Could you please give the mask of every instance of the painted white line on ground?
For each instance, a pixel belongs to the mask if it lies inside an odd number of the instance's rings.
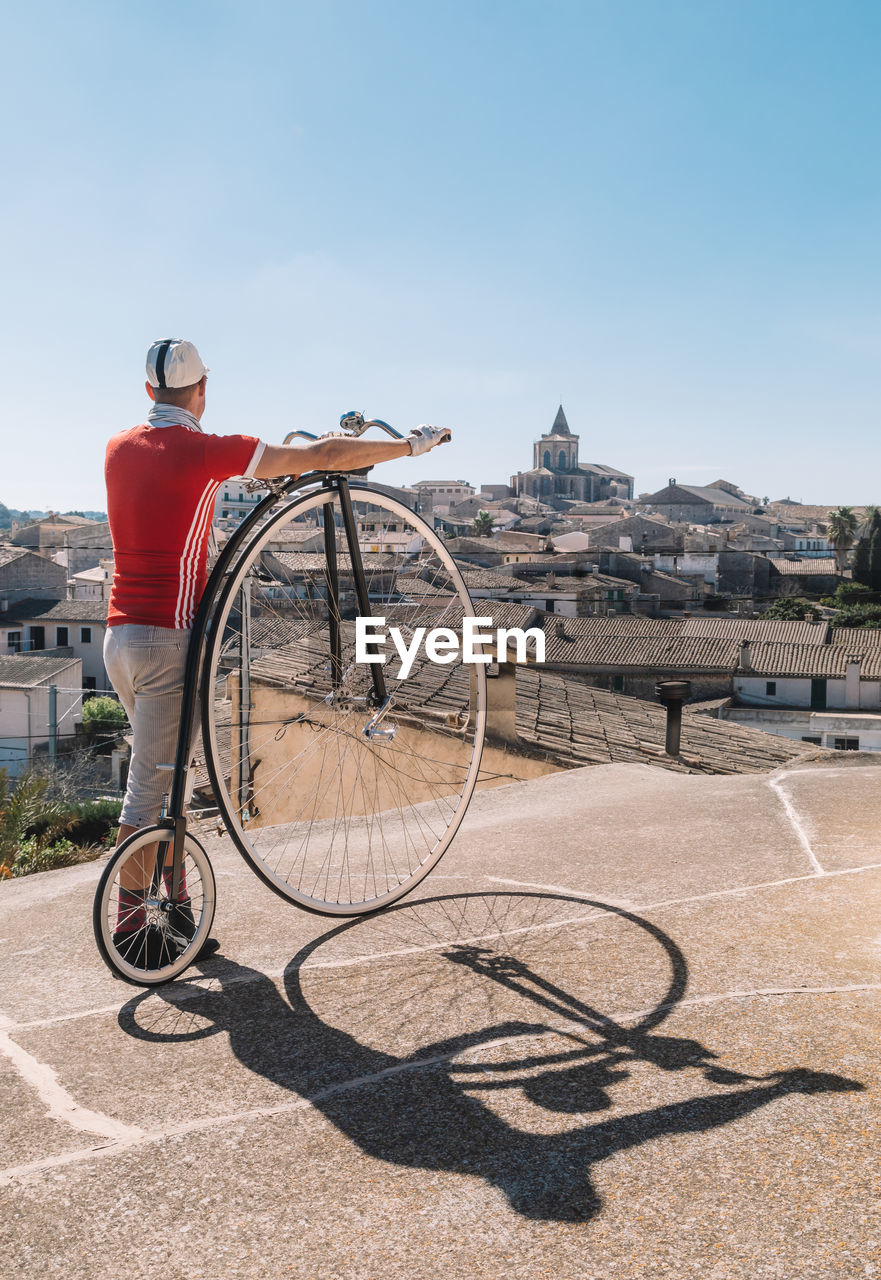
[[[320,1091],[310,1098],[299,1098],[274,1106],[255,1108],[180,1122],[164,1129],[144,1131],[132,1126],[118,1126],[124,1131],[114,1140],[0,1170],[0,1187],[69,1165],[127,1152],[137,1147],[160,1143],[182,1136],[300,1111],[320,1116],[317,1104],[336,1095],[377,1084],[397,1074],[434,1067],[493,1049],[557,1034],[571,1035],[573,1026],[584,1030],[585,1022],[574,1017],[549,1021],[541,1030],[497,1038],[460,1051],[403,1062],[372,1074],[354,1078]],[[622,1025],[660,1013],[745,999],[846,994],[881,991],[881,983],[832,986],[747,988],[699,995],[665,1005],[606,1015],[611,1022],[626,1030]],[[589,1032],[601,1041],[603,1035],[590,1025]]]
[[[816,882],[820,877],[815,873],[765,882],[756,882],[679,898],[670,898],[648,903],[630,903],[623,900],[596,897],[596,901],[607,901],[610,907],[617,906],[635,913],[655,910],[666,907],[707,901],[715,898],[742,895],[760,890],[807,882]],[[518,888],[531,889],[545,889],[573,895],[588,896],[589,891],[570,887],[544,885],[538,882],[527,882],[493,877],[496,882]],[[830,879],[872,871],[881,870],[881,863],[822,872],[822,879]]]
[[[711,891],[691,897],[673,898],[639,906],[638,910],[645,911],[694,902],[735,895],[743,895],[758,890],[773,888],[802,883],[814,883],[820,878],[827,880],[850,875],[861,874],[865,872],[881,870],[881,863],[852,868],[847,868],[823,873],[821,878],[815,873],[792,877],[769,882],[763,882],[722,890]]]
[[[767,780],[768,785],[778,796],[782,803],[790,823],[816,875],[824,875],[824,871],[812,848],[799,816],[791,800],[783,788],[783,779],[772,775]]]
[[[819,774],[837,775],[854,773],[877,769],[879,765],[870,765],[848,766],[826,766],[806,768],[789,768],[784,765],[773,771],[769,776],[774,777],[783,777]]]
[[[599,893],[593,894],[590,889],[574,889],[570,886],[557,885],[540,882],[526,882],[495,876],[485,877],[488,882],[528,889],[535,889],[570,896],[575,895],[625,910],[634,911],[638,909],[634,903],[626,899],[611,897],[607,894]]]
[[[60,1083],[56,1071],[47,1064],[40,1062],[11,1039],[5,1030],[0,1035],[0,1051],[16,1068],[20,1076],[36,1093],[47,1109],[48,1118],[66,1123],[75,1129],[93,1133],[115,1140],[131,1139],[136,1140],[143,1136],[144,1131],[136,1126],[130,1126],[105,1115],[80,1106]]]
[[[664,899],[642,904],[598,895],[584,889],[496,877],[486,877],[490,882],[517,888],[552,892],[608,904],[611,914],[599,907],[584,915],[477,936],[463,940],[455,939],[456,944],[469,944],[532,932],[545,931],[599,920],[614,922],[616,908],[636,913],[689,904],[807,882],[814,883],[820,878],[814,873],[765,882],[757,882],[685,897]],[[347,968],[412,954],[430,953],[453,945],[453,939],[421,947],[414,947],[360,955],[344,959],[308,963],[302,967],[302,972]],[[120,1007],[118,1003],[25,1021],[16,1021],[0,1015],[0,1028],[14,1032],[45,1028],[59,1023],[119,1013]],[[824,872],[822,878],[826,880],[881,870],[881,863]],[[287,969],[287,965],[283,969],[261,971],[258,977],[276,981],[283,979]],[[256,981],[250,974],[223,978],[226,986]],[[195,998],[201,993],[197,987],[184,991],[178,990],[176,1000]],[[209,980],[213,975],[209,972],[203,976]]]
[[[41,1029],[54,1025],[70,1021],[75,1021],[85,1017],[94,1017],[106,1015],[119,1015],[121,1005],[116,1003],[63,1014],[54,1015],[44,1018],[18,1022],[0,1017],[0,1030],[7,1030],[13,1033],[25,1030]]]
[[[508,930],[498,930],[464,938],[448,939],[431,944],[364,954],[337,960],[307,962],[298,972],[305,973],[321,970],[338,970],[381,961],[445,950],[452,946],[464,946],[536,932],[551,931],[596,920],[613,918],[599,906],[588,913]],[[0,1015],[0,1028],[16,1032],[45,1028],[59,1023],[108,1014],[118,1014],[121,1006],[115,1004],[28,1021],[15,1022]],[[287,966],[279,970],[261,970],[256,978],[249,973],[223,978],[224,987],[266,979],[273,981],[282,981],[287,970]],[[176,1001],[195,998],[203,994],[199,986],[186,987],[187,977],[182,977],[176,989]],[[206,972],[204,978],[209,981],[214,975]]]

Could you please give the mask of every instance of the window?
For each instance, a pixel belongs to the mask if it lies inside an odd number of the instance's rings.
[[[86,690],[96,690],[96,677],[83,677],[83,688]]]
[[[10,631],[7,635],[7,644],[10,651],[14,653],[17,653],[21,651],[21,631]]]
[[[33,651],[42,651],[45,647],[45,630],[43,626],[31,626],[29,629],[29,648]]]
[[[801,740],[806,743],[818,746],[822,746],[822,740],[820,736],[808,735],[803,735]]]
[[[612,677],[612,691],[623,692],[624,688],[624,678],[623,674],[617,674]]]
[[[60,626],[56,628],[56,646],[61,647],[66,646],[70,643],[68,637],[69,633],[67,627]]]
[[[92,640],[92,631],[91,627],[80,627],[80,642],[84,644],[89,644]]]
[[[777,690],[776,681],[766,681],[766,696],[772,697],[776,696]]]
[[[835,737],[833,745],[835,750],[841,750],[845,751],[852,750],[854,751],[859,750],[859,738],[847,737]]]

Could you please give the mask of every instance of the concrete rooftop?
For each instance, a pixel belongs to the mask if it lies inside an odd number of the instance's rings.
[[[338,924],[287,907],[252,877],[225,837],[209,841],[218,879],[221,955],[156,993],[117,983],[101,965],[90,934],[90,909],[99,863],[0,884],[0,1276],[170,1277],[174,1280],[304,1277],[699,1277],[704,1280],[881,1276],[881,1178],[878,1163],[881,894],[879,771],[863,756],[761,776],[699,777],[624,763],[576,770],[479,794],[452,850],[410,901],[367,921]]]

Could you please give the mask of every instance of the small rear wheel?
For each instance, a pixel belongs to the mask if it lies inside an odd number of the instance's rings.
[[[173,838],[169,827],[155,826],[134,833],[112,856],[100,879],[93,907],[93,926],[98,949],[109,968],[124,981],[141,986],[155,986],[175,978],[191,964],[208,937],[213,921],[216,899],[214,875],[207,855],[193,835],[186,833],[183,862],[177,899],[171,898]]]

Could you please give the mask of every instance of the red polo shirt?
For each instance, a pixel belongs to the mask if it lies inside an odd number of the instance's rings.
[[[115,565],[108,615],[108,626],[132,623],[180,629],[190,628],[206,579],[207,551],[216,495],[221,483],[232,476],[252,476],[265,446],[258,438],[248,435],[213,436],[183,425],[156,425],[142,424],[113,436],[107,447],[105,466],[109,517]]]

